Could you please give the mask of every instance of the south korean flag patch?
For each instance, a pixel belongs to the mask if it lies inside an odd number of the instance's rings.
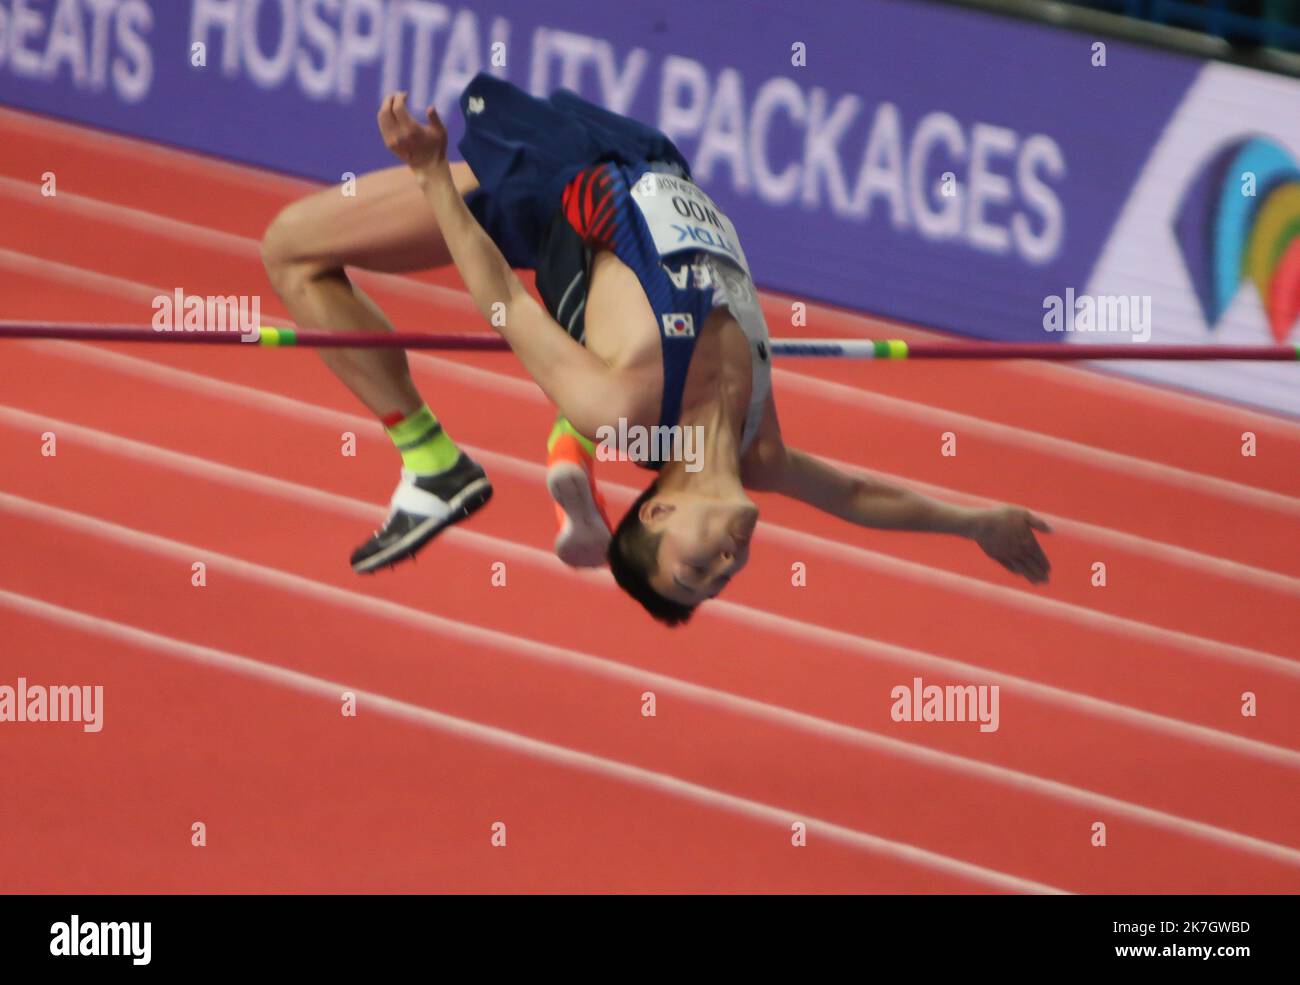
[[[671,313],[662,315],[663,335],[671,337],[694,337],[695,333],[692,313]]]

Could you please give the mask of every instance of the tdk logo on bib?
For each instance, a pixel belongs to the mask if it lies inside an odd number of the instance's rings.
[[[695,333],[692,313],[672,313],[662,315],[663,333],[667,336],[681,337],[686,336],[693,337]]]
[[[749,267],[732,222],[703,190],[688,180],[661,173],[647,172],[631,188],[632,199],[640,210],[660,257],[666,257],[685,250],[704,251],[725,259],[736,265],[748,275]]]

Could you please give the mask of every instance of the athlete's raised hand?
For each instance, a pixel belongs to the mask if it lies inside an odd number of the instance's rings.
[[[982,511],[976,517],[971,535],[987,555],[1014,573],[1021,575],[1033,583],[1047,582],[1050,571],[1050,564],[1033,531],[1051,532],[1047,523],[1023,508],[1008,506],[1001,506]]]
[[[422,124],[413,117],[407,107],[407,93],[395,92],[385,97],[378,114],[378,124],[385,143],[389,150],[418,174],[428,174],[445,165],[448,138],[446,128],[434,108],[430,107],[427,112],[428,124]]]

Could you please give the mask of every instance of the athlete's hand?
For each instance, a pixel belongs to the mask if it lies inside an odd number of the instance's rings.
[[[971,535],[986,554],[1012,572],[1023,576],[1032,583],[1047,582],[1051,565],[1032,531],[1051,532],[1047,523],[1023,508],[1008,506],[1002,506],[983,510],[976,514]]]
[[[412,116],[406,105],[407,95],[404,91],[387,95],[378,114],[379,128],[388,149],[418,174],[429,175],[446,165],[447,131],[435,109],[430,107],[427,112],[428,124],[421,124]]]

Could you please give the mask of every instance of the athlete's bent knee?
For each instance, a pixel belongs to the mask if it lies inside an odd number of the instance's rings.
[[[260,246],[263,265],[274,288],[282,296],[293,293],[321,273],[320,263],[307,259],[309,246],[304,240],[302,214],[304,203],[300,201],[289,204],[278,213],[264,232]]]

